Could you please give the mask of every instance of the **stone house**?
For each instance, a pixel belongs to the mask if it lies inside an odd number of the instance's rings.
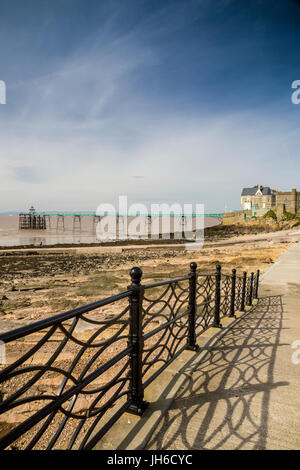
[[[265,212],[270,209],[276,205],[276,199],[277,189],[276,187],[272,189],[266,185],[259,185],[249,188],[243,188],[241,195],[241,202],[242,210],[256,210],[260,212]]]

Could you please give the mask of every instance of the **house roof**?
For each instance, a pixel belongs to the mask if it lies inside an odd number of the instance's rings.
[[[274,193],[274,191],[269,187],[264,187],[260,186],[260,189],[258,186],[260,185],[256,185],[256,186],[249,188],[243,188],[241,196],[253,196],[257,193],[258,189],[261,191],[262,195],[270,195]]]

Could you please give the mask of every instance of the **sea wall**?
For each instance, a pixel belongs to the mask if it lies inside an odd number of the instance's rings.
[[[223,216],[223,222],[222,220],[223,225],[230,225],[235,224],[244,223],[247,217],[251,217],[252,215],[252,211],[250,210],[246,210],[248,211],[239,211],[224,213]]]

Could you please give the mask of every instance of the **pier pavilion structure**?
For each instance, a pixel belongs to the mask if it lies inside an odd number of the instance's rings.
[[[45,230],[46,228],[46,219],[45,215],[37,214],[33,206],[31,206],[28,213],[20,213],[19,216],[19,229],[24,230],[22,229],[33,230]]]

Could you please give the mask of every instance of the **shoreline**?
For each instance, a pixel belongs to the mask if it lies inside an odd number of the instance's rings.
[[[283,239],[296,236],[300,234],[299,226],[292,227],[276,226],[226,225],[218,224],[218,225],[205,228],[203,248],[241,244],[254,241],[267,241],[273,238],[277,239],[281,238]],[[191,244],[196,242],[194,240],[184,239],[163,239],[139,239],[113,240],[105,242],[84,242],[70,243],[66,242],[46,244],[41,245],[37,244],[0,245],[0,252],[10,251],[39,250],[45,251],[49,250],[78,249],[83,248],[108,249],[116,248],[117,249],[132,250],[137,249],[180,248],[184,249],[186,244]]]
[[[13,246],[0,245],[0,251],[13,250],[42,249],[77,248],[90,248],[97,248],[135,246],[148,246],[152,247],[155,246],[178,245],[183,245],[187,243],[192,243],[192,241],[186,240],[174,240],[170,239],[162,240],[157,240],[153,239],[151,240],[119,240],[107,242],[75,243],[60,243],[44,245],[41,247],[38,245],[29,244],[27,245],[11,245]]]
[[[92,218],[88,216],[82,216],[78,227],[74,225],[74,221],[72,216],[65,216],[62,227],[58,222],[57,217],[53,216],[50,223],[45,230],[35,230],[19,229],[19,217],[15,215],[8,216],[0,215],[0,249],[32,248],[37,247],[42,243],[43,247],[56,247],[60,246],[64,247],[83,246],[110,246],[110,244],[116,246],[122,244],[130,244],[135,243],[136,245],[149,244],[181,243],[184,243],[188,240],[172,239],[149,239],[136,237],[129,240],[114,240],[111,236],[110,240],[105,241],[97,239],[96,228]],[[204,222],[205,231],[208,228],[218,226],[220,221],[212,217],[205,217]],[[172,223],[169,231],[172,231]],[[177,236],[177,228],[175,232]]]

